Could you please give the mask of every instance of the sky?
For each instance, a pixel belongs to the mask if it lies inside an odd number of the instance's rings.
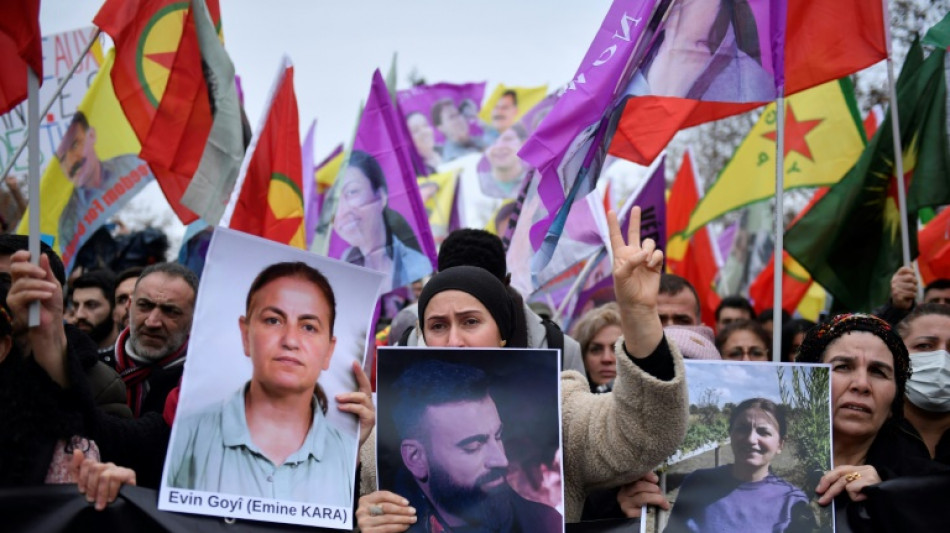
[[[256,131],[283,54],[288,55],[295,66],[295,86],[300,118],[301,139],[314,118],[317,122],[315,146],[316,161],[322,160],[337,144],[349,141],[355,129],[358,109],[368,95],[372,73],[379,67],[385,76],[393,57],[397,53],[398,89],[409,88],[409,75],[413,70],[430,82],[488,82],[486,93],[499,83],[518,86],[547,85],[552,91],[570,81],[610,5],[610,0],[501,1],[403,0],[398,2],[369,0],[220,0],[225,45],[241,79],[248,119]],[[163,228],[171,239],[171,255],[176,254],[185,230],[168,208],[156,184],[150,185],[118,215],[132,230],[151,225]],[[42,0],[40,18],[43,35],[89,26],[103,0]]]

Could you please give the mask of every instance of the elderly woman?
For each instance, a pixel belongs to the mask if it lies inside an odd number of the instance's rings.
[[[572,329],[572,335],[580,344],[585,368],[591,391],[595,393],[607,392],[611,390],[613,381],[617,373],[617,359],[614,349],[617,340],[622,334],[619,308],[616,303],[612,302],[591,310],[584,314],[575,324]]]
[[[615,215],[609,215],[614,262],[615,289],[621,312],[622,338],[617,341],[618,375],[613,392],[599,395],[591,394],[587,378],[574,370],[562,373],[562,425],[565,445],[564,458],[565,513],[567,522],[579,521],[584,495],[593,488],[616,486],[641,476],[674,450],[686,432],[686,395],[681,356],[676,348],[665,340],[657,311],[657,301],[662,254],[651,240],[639,243],[640,213],[636,207],[631,215],[629,246],[624,244]],[[474,267],[454,267],[439,272],[425,287],[419,301],[419,328],[428,347],[525,347],[527,333],[515,321],[518,307],[502,284],[492,274]],[[430,527],[426,516],[420,522],[405,497],[382,490],[361,497],[356,516],[362,532],[403,531],[421,526]],[[361,451],[364,490],[375,487],[374,451],[366,445]]]
[[[823,476],[816,489],[821,496],[818,501],[823,505],[834,502],[839,511],[836,516],[837,526],[860,530],[868,526],[866,518],[862,518],[858,508],[848,503],[865,501],[868,497],[862,490],[887,479],[900,476],[928,474],[939,470],[938,464],[927,461],[922,461],[897,453],[898,425],[902,419],[905,389],[910,372],[910,363],[907,349],[901,339],[886,322],[874,316],[861,314],[838,315],[826,323],[807,331],[796,361],[831,364],[833,432],[833,469]]]

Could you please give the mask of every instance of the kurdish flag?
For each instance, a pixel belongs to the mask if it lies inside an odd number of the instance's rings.
[[[262,119],[262,123],[251,142],[246,155],[232,196],[221,220],[220,225],[300,248],[305,248],[304,227],[304,211],[302,191],[302,164],[300,148],[298,108],[293,85],[294,69],[288,57],[284,57]]]
[[[835,297],[837,305],[849,310],[869,310],[887,300],[889,293],[889,279],[902,263],[899,225],[901,215],[898,210],[891,119],[889,113],[854,168],[837,184],[800,220],[786,232],[785,249],[809,271],[814,279]],[[915,42],[908,54],[897,83],[897,102],[901,119],[900,132],[904,153],[895,156],[903,159],[905,175],[909,182],[907,222],[911,228],[921,207],[950,203],[947,193],[950,170],[946,106],[947,91],[944,69],[945,49],[937,49],[925,60],[919,43]],[[910,231],[912,256],[916,251],[916,232]]]
[[[627,96],[609,150],[611,154],[643,164],[653,160],[678,130],[743,112],[773,101],[779,96],[790,95],[829,81],[838,79],[887,58],[882,4],[863,0],[749,0],[745,2],[672,2],[658,38],[626,90]],[[719,9],[708,9],[716,3]]]
[[[835,184],[851,168],[862,152],[865,142],[850,80],[844,77],[841,81],[830,82],[796,94],[786,100],[784,189]],[[775,192],[776,107],[774,103],[768,106],[691,215],[686,233],[691,234],[696,230],[726,213],[751,203],[771,198]]]

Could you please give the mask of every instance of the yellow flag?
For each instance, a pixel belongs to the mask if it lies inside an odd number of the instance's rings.
[[[784,153],[784,188],[827,186],[838,182],[855,163],[864,149],[865,141],[861,122],[854,99],[853,88],[848,78],[815,87],[786,98]],[[691,234],[711,221],[728,212],[772,197],[775,190],[776,108],[774,103],[769,105],[693,212],[686,233]]]
[[[458,169],[454,169],[449,171],[418,177],[417,181],[433,235],[436,243],[440,243],[447,235],[455,200],[457,183]]]
[[[509,124],[521,119],[525,114],[547,96],[547,86],[531,87],[512,87],[499,84],[486,101],[479,114],[479,118],[484,122],[500,130],[505,129]],[[505,125],[501,129],[499,125]]]
[[[324,164],[316,169],[314,178],[316,182],[318,195],[324,195],[331,188],[340,170],[344,159],[345,153],[341,150]]]
[[[70,270],[77,252],[86,240],[154,177],[147,164],[137,157],[141,147],[115,95],[110,74],[114,60],[114,49],[109,51],[104,62],[79,106],[57,152],[42,177],[40,187],[40,231],[44,234],[54,236],[54,248],[61,256],[66,266]],[[29,216],[25,213],[17,230],[21,234],[27,233]]]

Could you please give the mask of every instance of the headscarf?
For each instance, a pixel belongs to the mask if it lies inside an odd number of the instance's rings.
[[[527,347],[527,328],[517,326],[519,322],[523,324],[523,320],[517,321],[516,313],[524,312],[516,305],[503,283],[485,269],[472,266],[457,266],[441,271],[431,278],[423,289],[418,302],[418,316],[420,325],[424,325],[425,310],[430,300],[438,293],[449,290],[459,290],[474,297],[485,306],[495,322],[506,347]]]
[[[875,316],[866,314],[841,314],[807,331],[795,361],[799,362],[816,363],[820,362],[830,344],[847,333],[858,331],[872,333],[883,341],[893,356],[894,361],[895,379],[897,391],[891,409],[894,420],[901,418],[903,413],[903,400],[906,382],[910,375],[910,361],[907,349],[902,340],[887,322]]]

